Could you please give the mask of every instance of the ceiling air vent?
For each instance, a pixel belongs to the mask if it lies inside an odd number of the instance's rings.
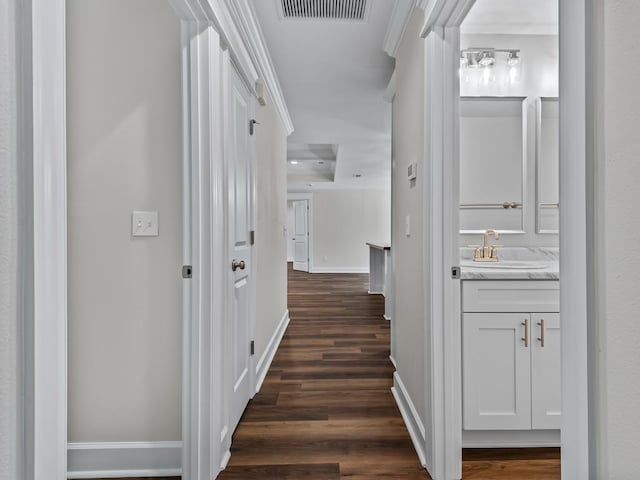
[[[367,6],[367,0],[280,0],[282,11],[282,15],[285,20],[289,19],[328,20],[337,20],[361,22],[366,20]]]

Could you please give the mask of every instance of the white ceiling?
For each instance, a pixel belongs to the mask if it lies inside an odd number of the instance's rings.
[[[514,34],[558,34],[558,0],[477,0],[465,19],[461,29],[463,33]]]
[[[302,191],[333,188],[390,188],[390,169],[391,105],[382,99],[393,70],[394,61],[383,52],[382,47],[394,0],[368,0],[365,22],[318,19],[284,19],[279,0],[251,0],[279,79],[295,129],[289,138],[288,158],[299,163],[288,165],[288,191]],[[462,33],[557,34],[559,0],[477,0],[462,26]]]
[[[252,0],[254,8],[272,58],[295,129],[289,139],[291,160],[305,144],[318,144],[333,145],[336,152],[334,182],[319,182],[317,188],[390,188],[390,174],[391,105],[383,100],[383,94],[393,71],[394,61],[383,52],[382,46],[394,2],[390,0],[368,0],[369,4],[365,23],[333,20],[281,19],[279,0]],[[314,181],[294,181],[294,177],[302,170],[303,161],[296,165],[289,165],[289,190],[303,190],[316,187]]]

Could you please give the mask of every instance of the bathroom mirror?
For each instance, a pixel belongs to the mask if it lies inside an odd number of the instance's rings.
[[[559,230],[559,106],[557,98],[540,98],[537,104],[537,127],[536,164],[536,232],[557,234]]]
[[[524,233],[523,199],[525,198],[526,119],[525,108],[525,97],[461,97],[460,102],[460,233],[480,233],[489,227],[504,233]]]

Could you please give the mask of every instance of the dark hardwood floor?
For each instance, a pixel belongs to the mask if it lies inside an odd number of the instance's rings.
[[[231,461],[220,480],[243,479],[292,479],[329,480],[347,478],[355,480],[376,479],[429,479],[421,467],[390,390],[393,367],[389,360],[389,323],[383,319],[384,301],[383,296],[367,294],[368,275],[307,274],[290,270],[288,300],[291,321],[261,390],[250,403],[233,438]]]
[[[289,270],[289,306],[291,322],[259,394],[250,402],[234,435],[231,460],[226,470],[218,478],[222,480],[286,480],[290,479],[329,480],[348,478],[354,480],[405,480],[430,479],[419,462],[391,393],[393,367],[389,360],[389,323],[383,319],[383,296],[367,294],[368,275],[306,274]],[[463,480],[490,480],[511,479],[556,480],[560,478],[559,449],[474,449],[463,452]]]
[[[384,301],[383,296],[367,294],[368,276],[352,274],[307,274],[289,269],[289,306],[291,322],[260,393],[250,403],[233,438],[232,456],[227,470],[219,477],[223,480],[286,479],[428,479],[428,475],[420,465],[390,390],[393,368],[389,360],[389,323],[383,319]],[[463,475],[464,480],[515,479],[555,480],[560,478],[559,449],[464,450]]]

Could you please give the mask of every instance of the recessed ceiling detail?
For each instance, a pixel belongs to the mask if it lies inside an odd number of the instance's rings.
[[[280,0],[280,6],[282,10],[282,18],[286,20],[289,19],[300,19],[341,20],[360,22],[365,21],[367,8],[367,0]]]

